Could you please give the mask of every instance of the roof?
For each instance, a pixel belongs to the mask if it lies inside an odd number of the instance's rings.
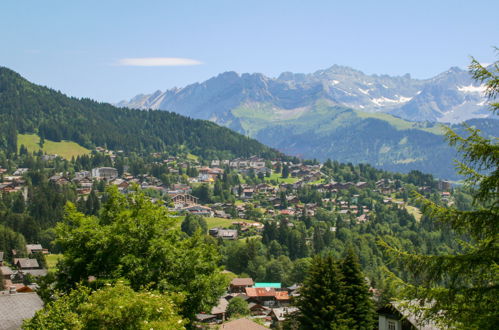
[[[281,308],[274,308],[272,309],[272,313],[274,314],[278,321],[283,321],[285,320],[287,315],[291,314],[298,311],[298,308],[294,307],[283,307]]]
[[[252,297],[274,297],[276,292],[273,288],[245,288],[245,289],[247,296]]]
[[[254,284],[254,288],[281,288],[281,283],[272,283],[262,282],[258,282]]]
[[[21,327],[23,320],[28,319],[34,316],[35,312],[43,308],[43,303],[39,296],[35,293],[19,293],[11,294],[8,293],[4,294],[0,294],[0,328],[3,330],[19,329]]]
[[[290,298],[287,291],[276,291],[275,294],[276,299],[279,300],[289,300]]]
[[[241,318],[233,321],[227,322],[221,325],[219,329],[234,330],[242,330],[240,329],[249,330],[267,330],[269,329],[265,327],[245,318]]]
[[[214,319],[216,318],[216,315],[208,314],[204,314],[200,313],[202,314],[196,314],[196,319],[200,321],[204,321]]]
[[[12,269],[10,267],[6,266],[0,266],[0,271],[3,276],[12,275],[13,273]]]
[[[20,268],[38,268],[40,267],[38,263],[37,259],[21,258],[17,258],[13,260],[15,264],[19,264]]]
[[[48,272],[46,269],[24,269],[23,268],[22,273],[27,274],[29,274],[35,277],[44,276],[45,276],[49,273]]]
[[[252,278],[235,278],[231,281],[231,285],[236,286],[253,286],[254,284],[254,280],[253,282]]]
[[[226,312],[228,305],[228,301],[224,298],[223,297],[219,299],[218,304],[218,305],[212,308],[210,313],[213,314],[221,314]]]
[[[421,317],[413,313],[408,306],[417,306],[418,304],[417,300],[413,300],[409,301],[400,302],[394,301],[389,303],[378,310],[378,314],[387,316],[388,318],[397,319],[405,319],[415,327],[420,330],[437,330],[442,329],[430,320],[425,319],[421,319]],[[407,306],[404,305],[407,304]]]
[[[43,250],[43,248],[41,244],[28,244],[27,243],[26,248],[28,252],[29,253],[31,252],[29,251],[36,250]]]

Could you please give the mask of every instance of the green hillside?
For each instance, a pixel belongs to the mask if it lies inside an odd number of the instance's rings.
[[[89,99],[80,99],[69,97],[57,91],[31,83],[12,70],[0,66],[0,148],[12,152],[17,149],[17,134],[37,134],[52,142],[73,141],[85,148],[92,149],[97,146],[106,146],[111,149],[146,153],[156,151],[163,151],[182,146],[195,155],[207,157],[221,157],[226,158],[256,155],[267,158],[282,158],[282,154],[252,139],[205,120],[196,120],[172,113],[161,111],[140,111],[114,107],[109,104],[96,102]],[[59,150],[63,147],[58,145]]]
[[[74,142],[68,141],[62,141],[58,142],[47,140],[44,141],[43,148],[40,148],[39,141],[40,143],[40,137],[35,134],[18,134],[18,140],[17,144],[19,149],[23,145],[27,148],[29,152],[37,151],[42,150],[43,153],[50,154],[55,154],[60,156],[69,160],[73,157],[90,153],[90,150]]]
[[[385,170],[407,172],[413,169],[431,173],[441,178],[456,179],[453,160],[456,156],[455,150],[445,142],[443,125],[438,123],[412,122],[384,113],[372,113],[355,110],[335,105],[330,100],[321,99],[312,105],[294,109],[282,109],[268,103],[248,102],[234,109],[232,113],[238,120],[245,133],[270,146],[292,155],[296,155],[310,159],[315,158],[323,161],[327,159],[340,159],[344,162],[361,163],[369,163]],[[499,128],[498,121],[482,119],[470,121],[487,135]],[[453,128],[459,130],[459,126]]]

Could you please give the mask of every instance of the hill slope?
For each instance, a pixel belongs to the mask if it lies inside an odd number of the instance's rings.
[[[106,146],[110,149],[141,152],[161,151],[171,147],[183,145],[188,148],[192,153],[205,156],[224,155],[225,157],[238,156],[260,155],[264,157],[275,157],[281,155],[276,151],[254,140],[208,121],[191,119],[174,113],[153,111],[140,111],[117,108],[109,104],[95,102],[89,99],[70,98],[59,92],[31,83],[12,70],[0,66],[0,148],[14,150],[17,139],[17,133],[37,133],[49,140],[58,142],[62,140],[74,141],[87,148],[98,146]]]

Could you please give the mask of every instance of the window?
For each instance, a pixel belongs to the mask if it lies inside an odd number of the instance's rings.
[[[396,330],[397,328],[396,329],[396,325],[395,321],[388,320],[388,330]]]

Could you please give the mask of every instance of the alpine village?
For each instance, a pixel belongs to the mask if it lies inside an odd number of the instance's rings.
[[[463,123],[416,121],[386,112],[355,112],[356,116],[378,124],[376,131],[359,119],[357,140],[325,138],[314,144],[321,132],[320,124],[305,134],[285,135],[301,126],[276,117],[288,111],[308,125],[307,116],[319,116],[320,111],[335,111],[335,116],[352,115],[352,105],[338,105],[333,96],[323,94],[300,108],[278,108],[278,97],[310,99],[298,93],[308,88],[298,76],[261,79],[273,101],[259,101],[249,76],[237,76],[237,82],[222,81],[225,93],[209,82],[137,98],[126,104],[110,104],[77,97],[31,82],[10,68],[0,66],[0,329],[304,329],[378,329],[382,330],[499,329],[499,116],[499,61],[486,65],[471,57],[464,72],[470,85],[452,89],[479,98],[482,115]],[[199,103],[199,109],[222,107],[237,85],[247,108],[233,106],[222,118],[219,112],[196,116],[182,111],[199,100],[197,90],[213,94]],[[395,135],[402,134],[392,146],[383,141]],[[292,152],[298,145],[318,153]],[[286,92],[271,89],[270,84],[286,85]],[[166,109],[152,98],[170,99]],[[431,89],[424,87],[410,98],[416,99]],[[445,166],[452,167],[452,175],[442,174]],[[386,158],[370,162],[370,154]],[[267,142],[279,136],[279,146]],[[330,74],[346,71],[334,66]],[[436,168],[415,166],[420,161]],[[318,120],[328,126],[328,117]]]

